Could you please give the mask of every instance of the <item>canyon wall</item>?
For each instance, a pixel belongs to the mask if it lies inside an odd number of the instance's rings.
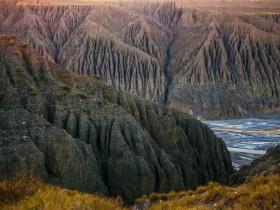
[[[117,3],[97,3],[93,5],[30,6],[12,6],[0,0],[0,32],[15,34],[24,39],[31,46],[48,59],[79,74],[93,74],[98,75],[109,84],[119,89],[131,92],[147,100],[151,100],[160,104],[166,104],[198,117],[219,118],[251,116],[259,112],[266,112],[279,111],[280,71],[280,16],[273,7],[267,8],[263,6],[234,7],[220,2],[219,7],[203,6],[197,7],[174,2],[125,4]]]

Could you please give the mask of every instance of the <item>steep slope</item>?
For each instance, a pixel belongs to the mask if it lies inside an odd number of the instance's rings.
[[[263,156],[262,157],[255,160],[249,165],[251,166],[244,166],[242,167],[230,177],[230,182],[232,185],[236,185],[241,184],[248,181],[257,176],[266,175],[266,176],[274,174],[280,175],[280,145],[276,145],[278,146],[273,147],[267,151],[267,153]]]
[[[116,90],[111,86],[100,80],[99,76],[77,76],[70,72],[44,60],[24,42],[12,36],[0,36],[0,43],[0,145],[0,180],[24,176],[30,173],[51,183],[88,192],[99,192],[111,195],[120,195],[128,202],[141,195],[150,193],[155,191],[164,192],[194,187],[212,180],[227,184],[229,176],[233,173],[231,159],[223,141],[217,138],[207,126],[187,115],[175,110],[146,101],[128,93]]]
[[[183,23],[177,27],[181,27],[188,24],[192,25],[189,29],[194,31],[183,30],[180,34],[175,47],[182,45],[187,46],[194,45],[200,49],[195,51],[189,51],[193,48],[187,47],[181,51],[177,52],[178,56],[173,62],[180,65],[173,71],[178,72],[173,83],[171,98],[171,102],[178,106],[175,102],[183,103],[183,109],[189,108],[195,110],[201,111],[211,117],[217,117],[220,115],[232,117],[246,115],[247,111],[255,112],[253,111],[279,110],[279,87],[280,76],[279,67],[280,45],[279,22],[276,22],[280,15],[256,15],[252,16],[244,15],[233,16],[229,14],[193,11],[196,17],[200,17],[200,19],[190,19],[195,23]],[[201,25],[199,28],[194,28],[193,25]],[[188,107],[184,107],[186,103],[191,105]],[[189,18],[182,16],[182,20]]]
[[[261,112],[279,111],[280,92],[280,50],[279,1],[274,1],[271,7],[265,2],[245,2],[219,1],[209,4],[209,1],[169,2],[148,2],[112,3],[98,3],[91,5],[35,6],[37,5],[18,6],[12,5],[5,0],[0,0],[0,32],[15,34],[19,36],[48,59],[79,74],[96,74],[118,89],[129,91],[145,99],[154,101],[161,104],[167,104],[184,112],[199,116],[212,118],[249,116]]]
[[[193,191],[192,190],[179,192],[172,192],[165,194],[154,193],[149,196],[145,196],[140,199],[136,199],[141,202],[135,206],[138,209],[154,210],[163,209],[178,210],[176,209],[192,210],[201,209],[205,210],[220,209],[277,209],[280,204],[280,179],[279,175],[272,175],[268,176],[261,176],[255,177],[247,183],[233,187],[226,186],[211,182],[208,185],[199,187]]]

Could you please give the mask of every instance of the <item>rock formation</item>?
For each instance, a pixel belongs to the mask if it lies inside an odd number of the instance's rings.
[[[223,183],[227,183],[233,169],[229,154],[223,141],[215,136],[207,126],[188,115],[172,109],[142,100],[136,96],[126,92],[115,89],[101,80],[99,76],[79,76],[50,62],[46,61],[23,41],[13,36],[0,36],[0,180],[23,176],[31,174],[48,182],[65,187],[90,192],[98,192],[113,196],[120,195],[127,201],[131,201],[135,198],[155,191],[162,192],[173,190],[181,190],[194,187],[212,180]]]
[[[236,172],[230,177],[230,184],[234,185],[238,185],[247,182],[253,178],[253,177],[263,175],[269,175],[276,174],[280,175],[280,145],[277,145],[277,146],[270,148],[265,155],[262,156],[262,157],[255,160],[249,165],[251,166],[243,166]]]
[[[7,4],[7,0],[0,0],[0,32],[15,34],[19,36],[48,59],[79,74],[92,74],[99,75],[110,84],[119,89],[128,91],[148,100],[152,100],[161,104],[168,104],[184,112],[199,116],[212,118],[249,116],[257,112],[279,111],[280,91],[280,50],[279,1],[272,1],[271,6],[264,1],[253,2],[244,4],[225,1],[216,1],[212,3],[192,1],[176,3],[172,2],[130,3],[97,3],[91,6],[87,5],[39,6],[34,5],[18,6],[14,4]]]

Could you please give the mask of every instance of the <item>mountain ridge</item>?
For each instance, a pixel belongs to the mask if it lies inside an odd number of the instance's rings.
[[[131,92],[147,100],[151,100],[161,104],[167,104],[184,112],[192,114],[197,117],[208,118],[229,118],[253,116],[261,112],[268,112],[279,111],[280,68],[279,59],[280,37],[279,14],[269,12],[271,8],[265,8],[261,11],[257,8],[244,7],[254,12],[248,13],[243,11],[238,13],[242,9],[228,6],[223,13],[213,6],[199,7],[183,6],[175,2],[161,2],[159,3],[140,3],[136,6],[132,3],[123,4],[112,3],[111,5],[99,3],[88,6],[61,5],[57,6],[36,6],[32,5],[24,7],[15,6],[9,14],[9,9],[4,9],[0,19],[0,33],[13,33],[24,39],[34,48],[47,58],[80,74],[96,74],[117,88]]]
[[[213,132],[207,126],[188,115],[164,106],[157,105],[149,101],[143,101],[138,97],[129,93],[115,89],[95,75],[90,76],[78,75],[45,60],[35,51],[29,48],[25,42],[13,36],[0,36],[0,141],[0,180],[23,177],[31,173],[35,177],[39,177],[50,183],[69,188],[93,193],[97,192],[112,196],[121,195],[126,201],[131,202],[137,197],[157,191],[164,192],[194,187],[212,180],[226,184],[233,171],[230,155],[223,141],[215,136]]]

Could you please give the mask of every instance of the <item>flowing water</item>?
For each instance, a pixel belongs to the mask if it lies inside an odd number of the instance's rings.
[[[251,161],[259,157],[264,154],[270,148],[275,145],[280,144],[280,119],[259,119],[250,118],[246,119],[223,120],[213,121],[202,121],[206,124],[214,131],[216,135],[224,140],[230,152],[232,158],[233,164],[236,169],[240,168],[241,165],[247,165],[251,163]]]

